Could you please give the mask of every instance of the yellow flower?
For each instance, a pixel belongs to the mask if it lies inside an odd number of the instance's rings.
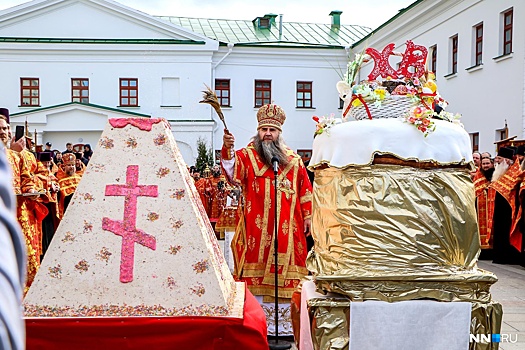
[[[384,99],[386,94],[386,90],[384,89],[378,89],[380,88],[376,89],[375,88],[374,93],[380,98],[378,99],[382,100]]]
[[[435,93],[437,89],[437,85],[436,84],[433,80],[430,80],[425,83],[424,87],[426,87],[430,88],[433,93]]]
[[[352,102],[352,106],[355,107],[359,106],[363,103],[358,99],[357,98]]]

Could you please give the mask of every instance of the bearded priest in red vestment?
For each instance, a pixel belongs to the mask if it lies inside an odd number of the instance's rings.
[[[258,127],[257,133],[246,147],[234,152],[234,136],[226,130],[223,139],[223,147],[221,152],[222,166],[230,181],[241,186],[245,204],[239,206],[240,218],[232,244],[235,266],[234,276],[238,279],[244,281],[262,305],[267,315],[268,333],[275,334],[274,315],[274,243],[274,205],[277,205],[278,221],[278,263],[279,315],[283,322],[279,322],[279,335],[292,335],[290,312],[290,300],[302,277],[308,273],[305,264],[307,253],[306,237],[309,233],[310,227],[312,187],[305,167],[300,156],[287,147],[282,138],[282,126],[286,117],[282,108],[274,104],[261,106],[257,114]],[[272,163],[274,157],[278,158],[278,189],[277,199],[274,198],[274,174]]]

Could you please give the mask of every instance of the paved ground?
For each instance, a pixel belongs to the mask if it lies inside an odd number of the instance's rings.
[[[490,271],[496,274],[499,279],[497,283],[492,286],[491,291],[493,299],[503,305],[503,320],[501,334],[510,334],[513,341],[517,335],[518,340],[515,344],[500,342],[500,350],[521,350],[525,349],[525,268],[519,266],[494,264],[490,261],[479,261],[478,266],[483,269]]]

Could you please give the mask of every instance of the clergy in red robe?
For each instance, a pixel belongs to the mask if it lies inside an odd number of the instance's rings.
[[[62,218],[66,210],[81,179],[81,175],[76,172],[75,161],[75,155],[72,153],[67,153],[63,155],[63,166],[64,174],[59,180],[60,196],[59,201],[59,205],[60,217]]]
[[[301,278],[307,274],[305,263],[307,253],[306,236],[309,232],[310,227],[312,187],[305,167],[300,157],[285,145],[281,135],[281,127],[286,117],[282,108],[274,104],[261,106],[257,114],[258,126],[257,133],[247,147],[234,152],[234,136],[228,132],[223,135],[222,164],[224,169],[231,181],[241,186],[244,200],[241,216],[232,244],[235,266],[234,276],[245,282],[252,293],[257,296],[262,296],[262,302],[274,302],[274,229],[275,205],[277,209],[278,261],[277,267],[278,279],[279,299],[290,299]],[[276,159],[278,168],[277,183],[277,199],[274,195],[274,174],[272,159]],[[272,324],[267,329],[272,333]],[[284,334],[280,327],[279,334]]]
[[[23,232],[26,247],[27,257],[27,275],[26,284],[24,288],[24,294],[27,292],[40,266],[41,236],[41,222],[47,213],[47,209],[37,201],[39,189],[32,172],[34,156],[31,158],[32,154],[22,147],[26,140],[22,139],[15,144],[21,148],[20,152],[10,149],[5,149],[12,173],[13,188],[17,199],[17,209],[16,213],[18,222]],[[6,116],[2,114],[0,117],[0,141],[7,147],[10,139],[9,132],[9,127]],[[35,196],[25,196],[34,192]]]
[[[492,238],[491,234],[492,230],[492,224],[494,209],[494,196],[489,197],[489,190],[490,180],[482,169],[478,169],[475,174],[473,180],[475,189],[476,201],[476,205],[481,246],[482,249],[488,249],[492,248]]]
[[[523,181],[524,173],[519,163],[514,161],[514,150],[503,147],[498,150],[498,154],[495,159],[495,169],[489,189],[489,199],[494,197],[494,210],[492,227],[493,241],[493,262],[503,264],[518,264],[520,260],[520,254],[522,250],[522,234],[520,230],[521,210],[519,203],[519,191],[521,182]]]
[[[52,159],[51,152],[42,152],[38,154],[38,167],[36,177],[42,182],[42,187],[46,192],[40,196],[39,201],[45,205],[48,210],[48,214],[44,219],[42,223],[42,258],[44,255],[48,248],[61,219],[57,193],[59,189],[58,181],[51,171]]]

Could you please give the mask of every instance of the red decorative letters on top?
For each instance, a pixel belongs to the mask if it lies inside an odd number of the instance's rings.
[[[398,71],[401,75],[407,78],[420,77],[425,73],[425,64],[428,52],[426,47],[419,45],[415,45],[412,41],[408,40],[406,43],[406,49]],[[413,67],[415,71],[411,72],[409,71],[408,67]]]
[[[138,185],[138,165],[129,165],[127,168],[125,185],[107,185],[105,195],[108,196],[125,196],[124,213],[124,220],[113,220],[103,216],[102,224],[102,228],[115,234],[122,237],[122,245],[120,271],[120,282],[125,283],[133,281],[134,255],[134,244],[137,243],[156,251],[156,238],[136,228],[137,204],[137,197],[141,196],[154,197],[158,196],[158,185]]]
[[[375,80],[379,75],[383,78],[387,78],[389,76],[392,78],[397,79],[398,77],[397,72],[390,66],[389,61],[389,57],[392,53],[396,44],[391,43],[384,47],[384,48],[380,54],[376,49],[372,48],[368,48],[364,51],[374,59],[374,67],[372,71],[368,76],[368,80]]]
[[[384,48],[380,54],[375,48],[368,48],[364,51],[374,59],[374,66],[371,72],[368,76],[368,80],[374,80],[379,76],[386,78],[390,77],[391,79],[421,77],[425,72],[425,64],[428,51],[424,46],[416,45],[411,41],[409,39],[406,43],[406,49],[397,71],[390,66],[389,59],[390,55],[400,55],[394,53],[395,44],[391,43],[384,47]],[[413,66],[413,71],[408,70]]]

